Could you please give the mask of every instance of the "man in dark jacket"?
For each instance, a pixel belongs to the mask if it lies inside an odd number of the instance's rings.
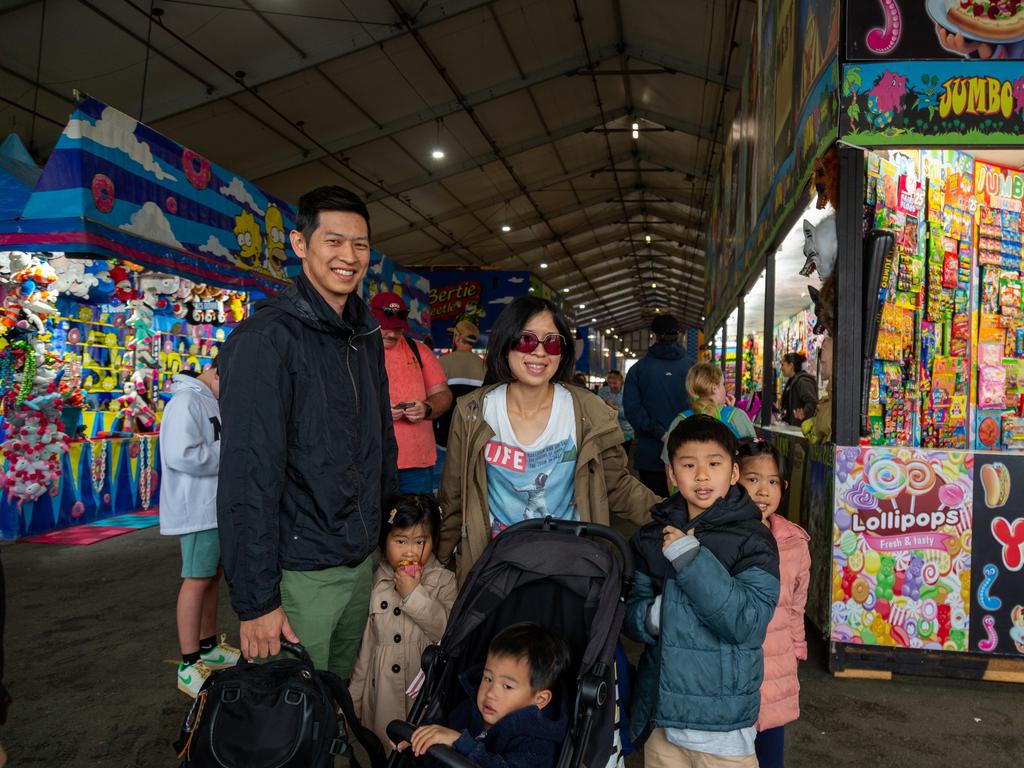
[[[642,482],[655,493],[664,498],[669,495],[664,466],[661,456],[667,429],[674,419],[690,406],[685,384],[689,367],[684,348],[678,341],[679,327],[676,318],[669,314],[659,314],[653,320],[651,330],[654,340],[645,358],[636,363],[627,373],[623,396],[623,407],[626,418],[635,430],[634,466]]]
[[[380,328],[356,292],[367,270],[370,252],[368,210],[357,196],[341,187],[321,187],[301,196],[291,242],[304,267],[294,284],[275,298],[259,303],[253,316],[232,332],[220,357],[222,440],[217,507],[222,557],[233,608],[239,614],[242,652],[246,658],[264,658],[280,651],[280,636],[304,643],[316,666],[349,677],[366,620],[372,577],[371,553],[376,548],[385,501],[397,491],[395,444]]]

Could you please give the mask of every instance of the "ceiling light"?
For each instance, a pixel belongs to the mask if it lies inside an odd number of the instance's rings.
[[[539,266],[540,266],[541,269],[545,269],[548,268],[548,264],[545,262],[541,262]]]
[[[652,242],[652,238],[650,234],[645,234],[644,239],[645,239],[645,243],[649,244]]]
[[[611,334],[612,330],[612,328],[607,328],[605,332],[607,334]]]
[[[436,160],[444,159],[445,153],[442,149],[438,147],[433,149],[431,153],[432,158]]]
[[[510,232],[512,228],[509,224],[504,224],[502,225],[501,226],[501,231],[506,233]]]
[[[586,305],[582,303],[578,305],[579,310],[580,309],[585,309],[586,307]]]
[[[652,289],[656,289],[657,288],[657,284],[656,282],[652,282],[651,287]]]
[[[631,127],[632,129],[632,138],[636,141],[639,137],[639,126],[638,122],[633,122]]]
[[[567,293],[571,290],[568,288],[563,288],[562,291],[563,293]]]
[[[660,308],[655,308],[655,313],[660,313]]]
[[[597,322],[596,318],[592,318],[591,321],[592,323],[596,323]]]

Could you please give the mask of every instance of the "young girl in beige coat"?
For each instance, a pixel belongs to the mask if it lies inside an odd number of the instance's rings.
[[[386,732],[387,723],[395,719],[406,719],[412,701],[405,693],[420,671],[420,655],[427,645],[440,641],[457,593],[455,575],[439,564],[433,553],[440,527],[440,509],[432,497],[420,494],[402,495],[390,511],[382,536],[382,557],[376,569],[369,607],[369,618],[349,688],[360,720],[374,731],[384,745],[390,745]]]

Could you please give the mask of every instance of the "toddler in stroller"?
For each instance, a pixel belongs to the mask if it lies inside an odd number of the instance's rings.
[[[628,544],[616,532],[602,525],[548,519],[527,521],[514,525],[495,538],[473,567],[451,613],[447,628],[439,646],[431,646],[423,654],[424,681],[410,714],[410,723],[393,722],[387,731],[394,742],[411,741],[417,724],[452,722],[458,707],[467,697],[467,675],[483,667],[492,640],[513,624],[531,623],[560,638],[568,648],[568,661],[560,680],[549,688],[551,699],[543,709],[556,719],[563,710],[568,719],[565,737],[546,767],[534,762],[529,768],[577,768],[582,765],[603,767],[612,754],[615,713],[613,658],[633,568]],[[429,748],[429,755],[447,765],[463,767],[474,764],[452,748],[440,745]],[[396,768],[408,752],[392,754],[388,766]],[[613,544],[609,548],[593,538]]]
[[[477,764],[489,768],[543,768],[553,766],[566,734],[567,719],[563,697],[553,700],[569,660],[568,646],[557,635],[535,624],[522,622],[505,628],[491,641],[483,668],[471,669],[459,677],[468,696],[446,717],[446,725],[433,724],[421,726],[412,733],[411,744],[414,755],[421,756],[437,744],[451,747]]]

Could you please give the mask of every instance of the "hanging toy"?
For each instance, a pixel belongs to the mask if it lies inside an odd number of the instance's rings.
[[[138,370],[132,377],[125,381],[123,388],[123,394],[117,399],[124,417],[124,426],[127,431],[147,431],[155,424],[155,415],[142,394],[145,390],[145,378]]]
[[[6,283],[7,291],[0,316],[0,335],[7,336],[8,344],[0,354],[0,398],[5,418],[4,449],[9,466],[0,481],[12,499],[33,501],[54,488],[61,473],[61,454],[67,451],[68,437],[64,434],[60,414],[65,405],[82,405],[80,389],[68,385],[63,379],[63,362],[45,348],[51,337],[48,326],[57,312],[56,272],[51,266],[28,254],[9,253],[0,255],[0,281]]]
[[[110,278],[114,284],[114,294],[115,298],[122,302],[127,302],[137,298],[137,293],[132,288],[131,282],[128,271],[121,265],[110,267],[109,274]]]

